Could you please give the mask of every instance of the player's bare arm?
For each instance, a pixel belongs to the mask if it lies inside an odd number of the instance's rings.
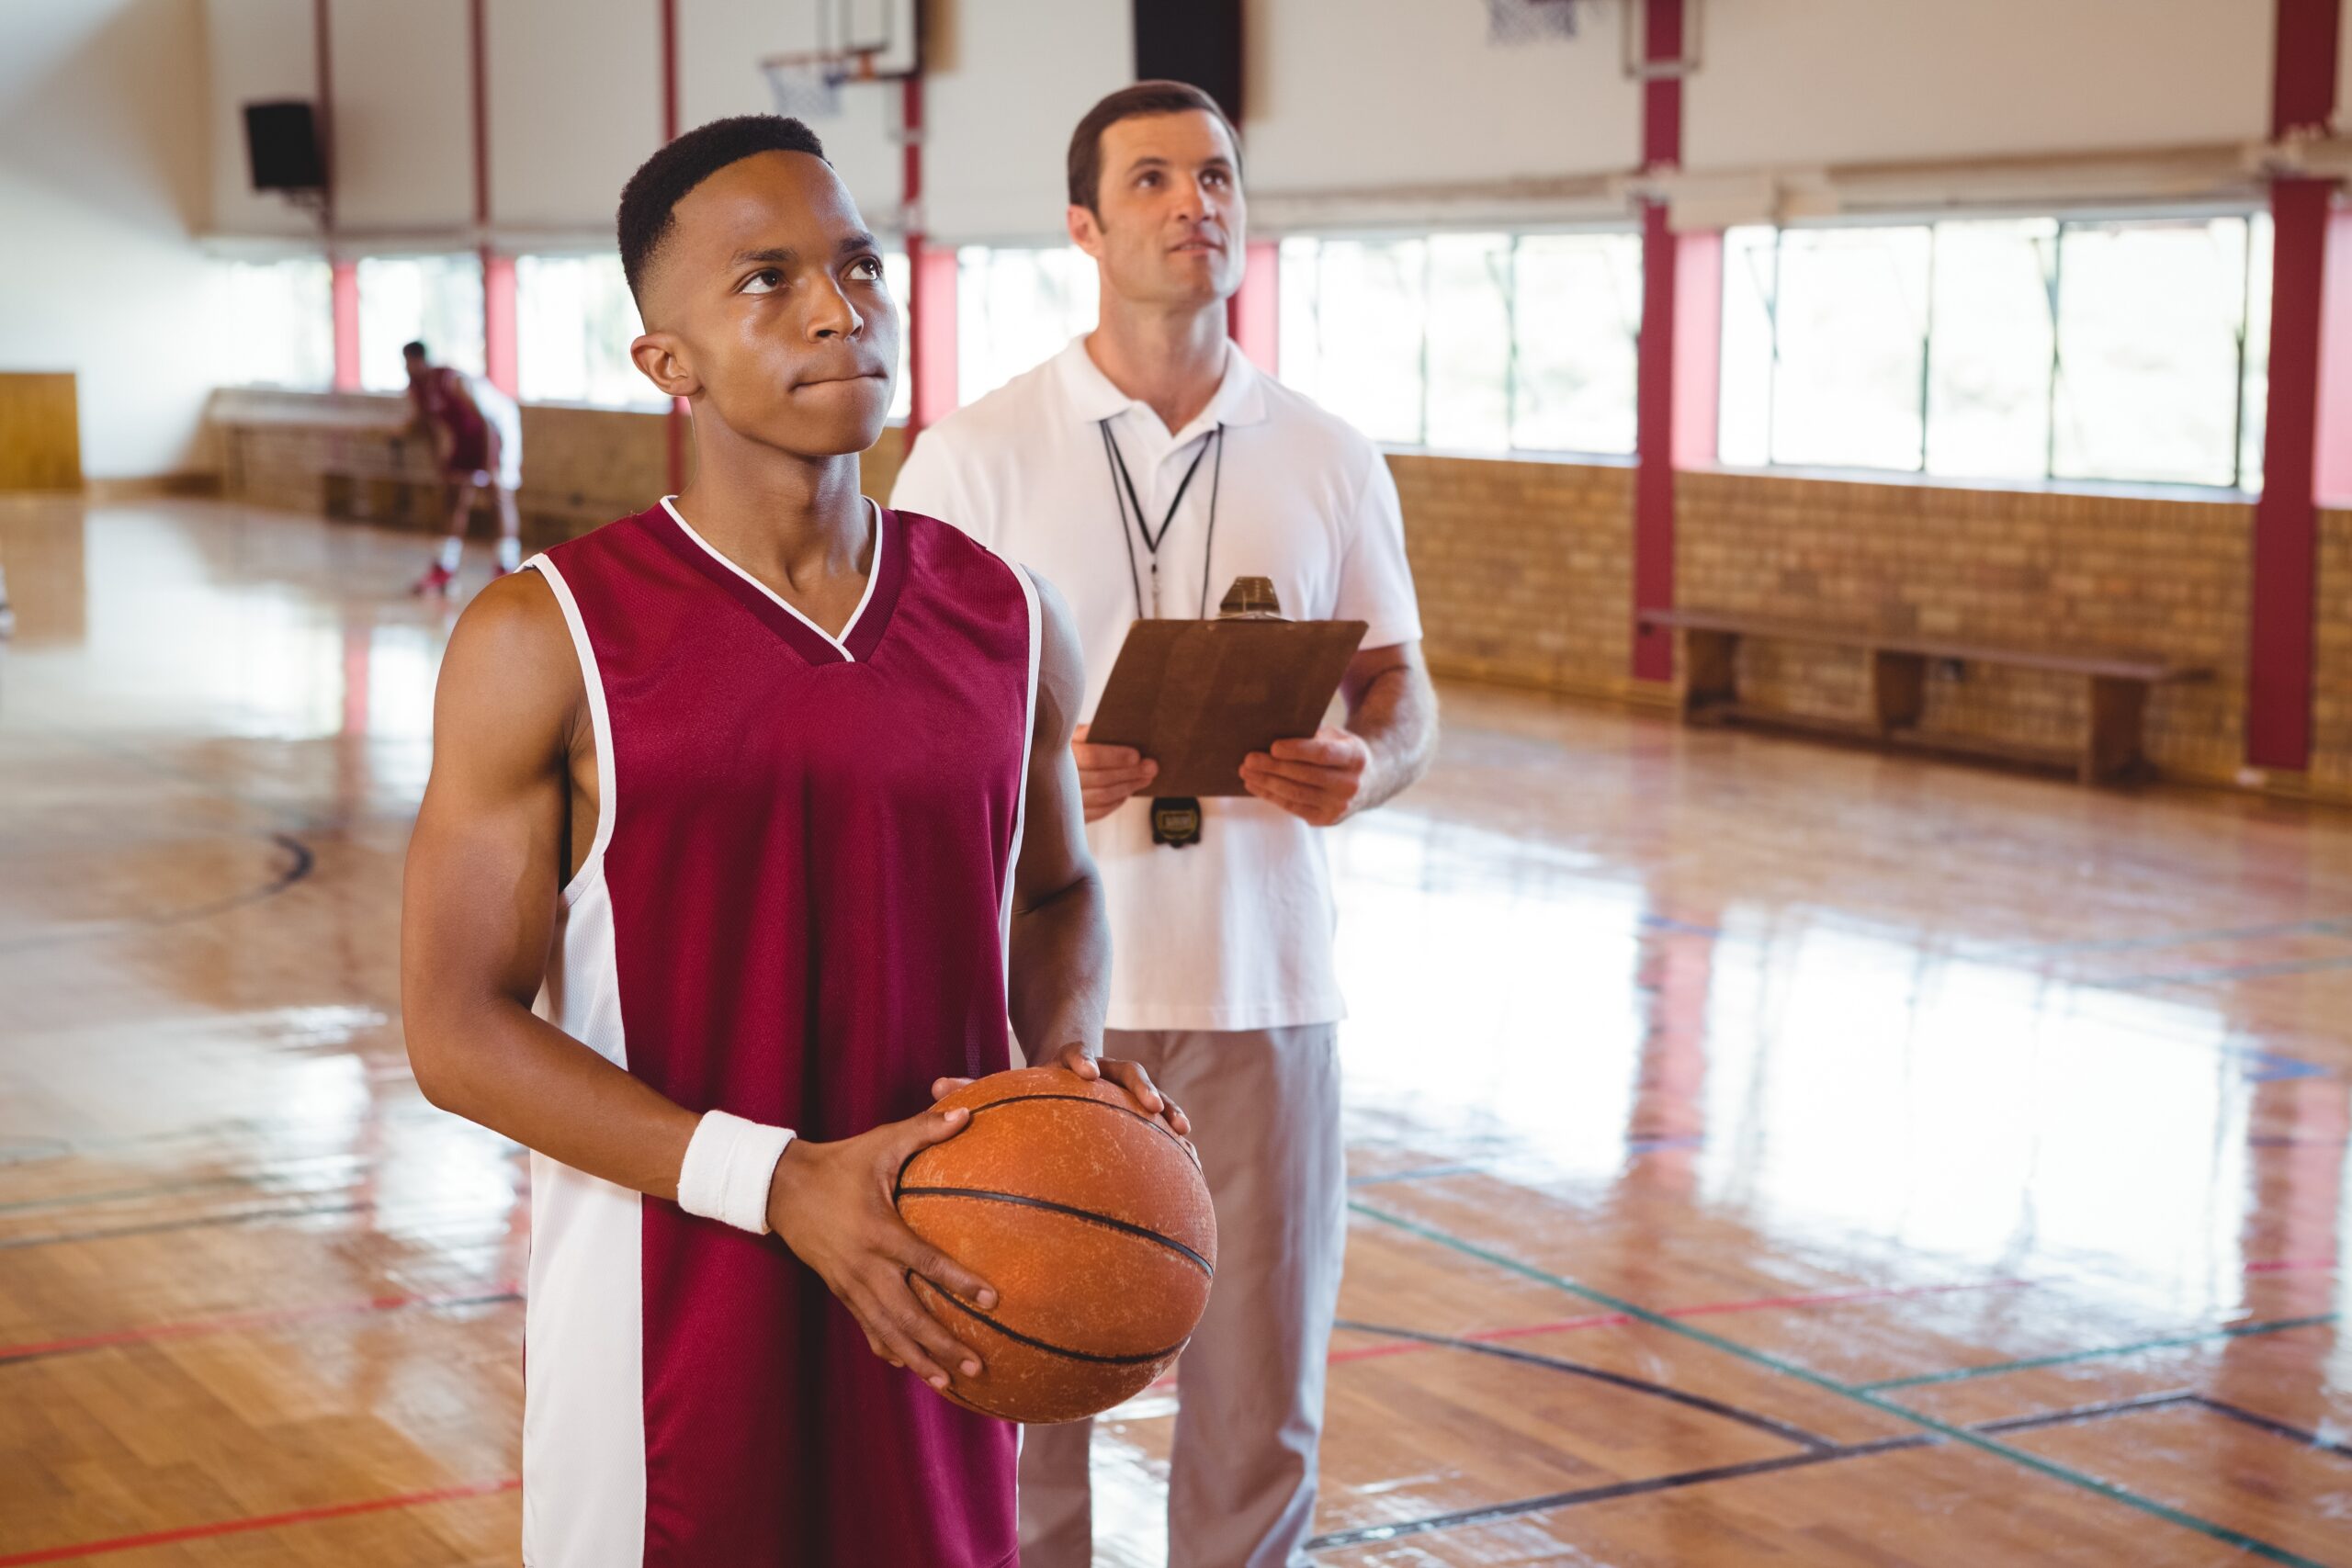
[[[1359,651],[1349,663],[1340,686],[1348,716],[1345,728],[1324,726],[1313,739],[1276,741],[1269,753],[1254,753],[1242,763],[1242,781],[1250,793],[1318,827],[1329,827],[1393,798],[1425,774],[1433,757],[1439,732],[1437,700],[1418,640]]]
[[[431,1101],[586,1173],[673,1201],[680,1170],[699,1118],[530,1010],[546,972],[561,888],[595,819],[594,750],[579,666],[554,596],[537,572],[522,572],[486,587],[461,617],[446,655],[435,701],[435,761],[408,857],[402,915],[402,998],[409,1051],[420,1089]],[[896,1216],[889,1179],[914,1150],[954,1134],[967,1115],[929,1112],[831,1144],[796,1140],[779,1165],[769,1200],[769,1224],[851,1309],[876,1351],[944,1386],[943,1362],[978,1371],[974,1355],[921,1306],[905,1279],[910,1269],[985,1307],[995,1299],[987,1283],[919,1239]]]
[[[1008,1003],[1015,1036],[1033,1065],[1065,1066],[1087,1078],[1106,1077],[1129,1091],[1146,1109],[1163,1115],[1181,1136],[1191,1132],[1188,1118],[1159,1093],[1140,1064],[1099,1056],[1109,993],[1110,939],[1100,876],[1086,842],[1083,825],[1092,815],[1084,806],[1076,717],[1085,692],[1082,653],[1069,608],[1048,582],[1033,575],[1039,599],[1041,645],[1036,710],[1031,742],[1022,852],[1015,869]],[[967,1080],[941,1079],[933,1094],[948,1093]]]

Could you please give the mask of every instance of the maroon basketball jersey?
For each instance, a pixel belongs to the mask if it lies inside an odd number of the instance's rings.
[[[601,808],[593,848],[567,890],[542,1013],[688,1110],[718,1109],[831,1141],[925,1111],[935,1077],[990,1074],[1009,1065],[1004,951],[1035,701],[1039,613],[1027,576],[940,522],[874,507],[876,543],[865,600],[836,639],[708,547],[666,503],[535,558],[570,623],[594,720]],[[853,1318],[777,1239],[742,1233],[535,1156],[525,1438],[525,1560],[539,1568],[612,1564],[999,1568],[1015,1556],[1013,1427],[959,1409],[873,1355]]]

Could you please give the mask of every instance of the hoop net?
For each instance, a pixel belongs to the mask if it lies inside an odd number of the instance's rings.
[[[807,122],[836,118],[842,111],[842,89],[844,84],[876,79],[874,57],[866,51],[775,56],[761,62],[777,113]]]

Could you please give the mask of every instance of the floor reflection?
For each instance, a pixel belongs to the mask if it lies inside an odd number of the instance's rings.
[[[1325,1563],[2233,1562],[2251,1539],[2281,1562],[2352,1562],[2352,1354],[2338,1333],[2352,1100],[2352,817],[2184,792],[2130,795],[1733,735],[1468,688],[1450,692],[1446,761],[1421,790],[1331,836],[1351,1020],[1343,1033],[1355,1219],[1326,1442]],[[526,1179],[514,1147],[424,1106],[405,1071],[395,973],[400,855],[429,759],[432,682],[450,614],[404,596],[419,538],[197,502],[96,509],[42,502],[0,507],[0,556],[20,618],[0,672],[0,1558],[191,1525],[266,1534],[284,1511],[351,1501],[364,1511],[303,1526],[322,1561],[511,1561]],[[1160,1386],[1103,1422],[1096,1450],[1102,1563],[1158,1564],[1174,1387]],[[173,1411],[167,1442],[137,1412]]]

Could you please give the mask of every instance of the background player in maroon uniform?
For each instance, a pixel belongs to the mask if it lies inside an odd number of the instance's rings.
[[[446,491],[448,513],[447,531],[436,560],[413,587],[418,593],[444,592],[455,582],[472,508],[481,491],[493,497],[501,529],[494,578],[514,570],[519,563],[520,417],[514,402],[485,378],[469,376],[452,367],[432,365],[425,344],[413,341],[403,347],[414,426],[422,425],[432,442]]]
[[[875,242],[804,126],[759,116],[702,127],[651,159],[623,195],[621,248],[649,329],[632,353],[662,391],[692,400],[697,465],[685,493],[555,549],[481,594],[454,632],[439,685],[434,768],[410,852],[403,930],[403,1008],[418,1084],[435,1102],[509,1134],[536,1151],[525,1450],[525,1560],[542,1568],[629,1562],[998,1568],[1015,1560],[1012,1429],[939,1400],[899,1365],[937,1386],[977,1359],[911,1292],[912,1271],[986,1310],[994,1292],[899,1222],[891,1179],[914,1149],[955,1134],[966,1115],[925,1111],[933,1081],[1005,1066],[1007,1015],[1032,1059],[1116,1077],[1182,1133],[1187,1125],[1133,1064],[1096,1063],[1110,953],[1070,747],[1083,674],[1066,614],[1052,592],[947,525],[863,500],[857,456],[883,428],[899,333]]]

